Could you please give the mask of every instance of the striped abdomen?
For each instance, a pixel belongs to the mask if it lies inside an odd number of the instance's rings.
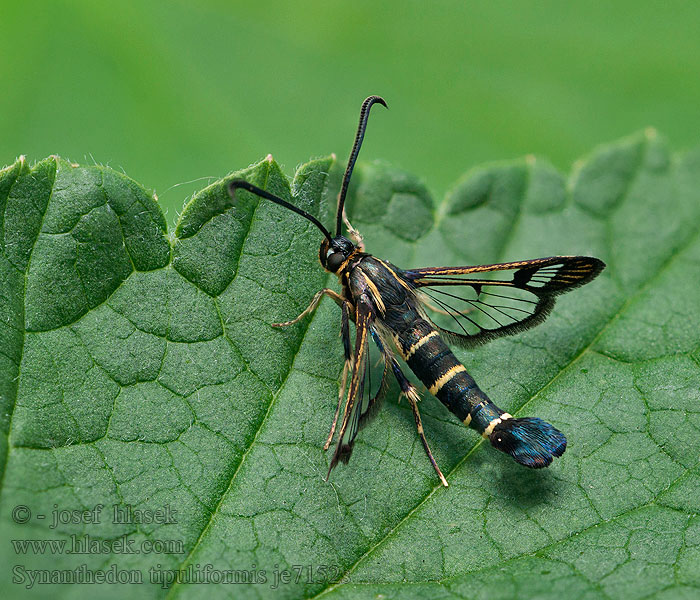
[[[411,369],[430,391],[434,395],[453,413],[462,421],[483,434],[492,422],[505,413],[496,406],[479,387],[440,336],[434,326],[416,314],[416,318],[412,322],[405,330],[397,334],[397,339],[403,358]]]
[[[532,468],[548,467],[554,457],[561,456],[566,447],[566,437],[547,422],[535,417],[514,418],[497,407],[478,386],[443,340],[433,325],[424,319],[413,309],[402,314],[401,325],[395,329],[396,341],[403,357],[411,369],[430,391],[453,413],[461,420],[489,439],[493,446],[510,455],[519,463]]]

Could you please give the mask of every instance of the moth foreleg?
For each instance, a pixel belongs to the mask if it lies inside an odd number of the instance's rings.
[[[416,426],[418,433],[425,451],[431,463],[444,486],[448,488],[448,483],[432,454],[425,436],[424,430],[418,407],[419,396],[416,389],[405,376],[401,370],[397,361],[392,356],[392,369],[401,389],[401,393],[406,396],[413,413]]]
[[[295,318],[289,321],[278,323],[272,323],[272,327],[285,327],[296,323],[315,309],[324,294],[332,298],[341,307],[348,301],[333,290],[329,288],[324,288],[316,293],[307,308]]]

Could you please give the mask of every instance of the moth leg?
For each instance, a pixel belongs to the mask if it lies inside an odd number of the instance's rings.
[[[330,431],[326,441],[323,447],[324,451],[330,447],[336,428],[342,401],[345,395],[348,373],[352,365],[352,358],[350,348],[350,335],[349,331],[350,303],[346,301],[342,305],[341,328],[341,334],[343,343],[345,358],[343,371],[336,410]]]
[[[350,367],[351,361],[347,360],[346,359],[341,380],[341,385],[339,390],[338,401],[333,420],[326,442],[324,443],[323,450],[327,451],[331,444],[336,428],[342,401],[345,394],[347,382],[347,377]]]
[[[431,463],[444,486],[448,488],[448,482],[442,473],[433,456],[426,439],[419,412],[416,400],[411,396],[407,396],[410,405],[414,414],[414,417],[418,433],[426,453]]]
[[[419,397],[416,389],[405,376],[396,360],[392,356],[392,368],[401,389],[401,393],[405,395],[413,412],[414,418],[418,433],[426,453],[431,463],[444,486],[448,488],[448,483],[432,454],[425,436],[424,430],[418,407],[418,403]]]
[[[377,364],[383,363],[384,365],[380,383],[374,395],[369,399],[366,407],[360,416],[358,423],[358,430],[368,423],[376,414],[379,406],[386,392],[388,385],[388,374],[393,355],[388,347],[383,341],[379,333],[372,327],[370,333],[382,357],[378,360]]]
[[[374,316],[372,308],[368,300],[360,296],[355,309],[355,318],[356,330],[354,356],[352,360],[352,374],[349,388],[335,450],[331,460],[326,478],[326,482],[331,472],[339,460],[346,460],[342,457],[347,457],[352,450],[352,443],[343,445],[343,438],[345,434],[362,385],[361,376],[364,372],[364,367],[367,355],[367,340],[370,326]]]
[[[296,323],[315,309],[324,294],[332,298],[341,307],[348,301],[333,290],[328,288],[324,288],[316,293],[308,307],[300,314],[295,318],[289,321],[278,323],[272,323],[272,327],[285,327]]]
[[[363,238],[359,231],[354,228],[351,224],[348,219],[345,211],[345,207],[343,207],[342,218],[348,230],[348,233],[350,237],[361,252],[364,251],[364,247]]]
[[[342,309],[342,323],[341,332],[345,349],[345,364],[343,372],[337,407],[329,435],[323,449],[327,450],[332,440],[336,427],[342,400],[345,394],[345,390],[348,372],[351,365],[350,349],[349,326],[348,324],[350,303],[334,291],[328,288],[325,288],[316,293],[308,307],[299,315],[295,319],[281,323],[273,323],[272,326],[277,327],[282,327],[291,325],[298,322],[305,316],[315,309],[324,294],[330,296]]]

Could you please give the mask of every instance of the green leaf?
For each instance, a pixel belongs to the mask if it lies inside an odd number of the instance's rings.
[[[124,176],[102,167],[79,167],[52,157],[31,167],[22,159],[0,173],[0,428],[2,589],[19,597],[34,595],[165,598],[223,597],[246,598],[592,598],[695,597],[700,586],[700,466],[700,287],[700,150],[671,156],[664,141],[650,131],[599,149],[565,178],[545,161],[531,158],[475,168],[437,205],[419,179],[375,163],[358,169],[348,206],[370,252],[404,267],[478,263],[563,254],[591,254],[609,265],[594,283],[561,298],[545,325],[458,355],[485,391],[508,413],[545,417],[565,432],[570,442],[565,455],[545,471],[528,471],[485,445],[426,392],[421,405],[426,433],[451,487],[442,489],[417,437],[410,410],[391,393],[377,419],[360,433],[352,459],[323,481],[329,457],[321,450],[334,410],[342,358],[337,307],[329,301],[299,324],[279,331],[268,324],[296,316],[323,285],[335,285],[318,264],[319,231],[298,216],[244,192],[231,204],[223,180],[198,193],[187,205],[172,236],[152,194]],[[272,159],[236,173],[331,222],[342,167],[329,157],[301,166],[291,186]],[[44,585],[35,570],[77,569],[142,573],[144,584]],[[86,535],[104,544],[83,555],[23,546],[24,540],[65,540]],[[113,506],[153,511],[149,522],[114,523]],[[69,521],[51,528],[54,510]],[[125,554],[119,543],[142,550]],[[183,581],[171,582],[177,568]]]

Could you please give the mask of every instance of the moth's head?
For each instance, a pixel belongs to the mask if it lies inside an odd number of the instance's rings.
[[[319,251],[319,259],[324,269],[332,273],[337,273],[342,265],[355,249],[355,245],[347,238],[341,235],[338,235],[330,240],[324,239],[321,244]]]

